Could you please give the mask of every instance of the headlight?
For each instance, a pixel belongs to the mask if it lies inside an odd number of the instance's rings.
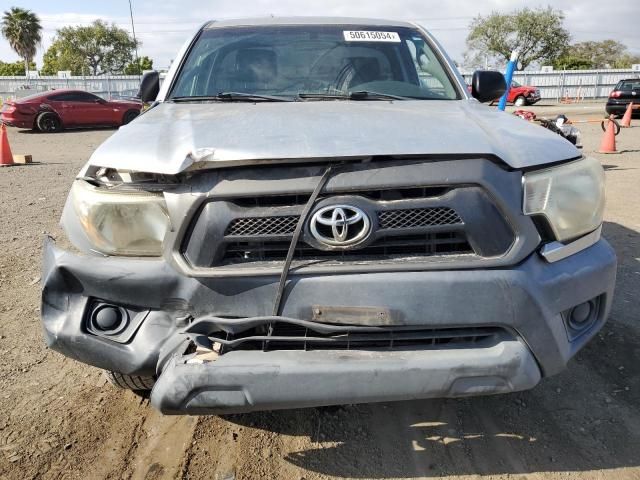
[[[587,158],[571,163],[539,171],[524,174],[524,195],[523,210],[526,215],[543,215],[547,219],[557,241],[571,240],[594,230],[602,223],[605,197],[604,190],[604,171],[598,160],[591,158]]]
[[[82,180],[75,180],[71,190],[71,198],[75,211],[88,238],[95,250],[110,255],[147,256],[159,256],[162,252],[162,245],[169,222],[165,201],[162,195],[137,191],[127,192],[110,190],[96,187]]]

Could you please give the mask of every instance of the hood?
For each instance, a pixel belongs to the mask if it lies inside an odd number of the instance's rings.
[[[322,101],[262,103],[201,103],[187,104],[161,103],[115,133],[96,150],[87,165],[168,174],[176,174],[192,166],[211,168],[263,161],[287,159],[298,160],[340,157],[423,155],[495,155],[513,168],[518,169],[579,157],[580,153],[573,145],[558,135],[514,116],[483,105],[474,100],[453,101]]]

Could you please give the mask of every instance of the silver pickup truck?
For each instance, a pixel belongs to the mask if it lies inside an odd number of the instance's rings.
[[[139,95],[151,108],[100,145],[74,181],[61,221],[74,250],[64,251],[47,238],[44,246],[42,320],[47,345],[70,357],[106,370],[115,384],[138,391],[150,390],[151,403],[166,414],[216,414],[257,410],[436,397],[453,397],[511,392],[533,388],[543,377],[557,373],[602,328],[611,306],[616,266],[615,253],[601,236],[604,202],[603,167],[557,134],[481,104],[499,98],[506,86],[498,72],[477,71],[469,93],[455,66],[427,30],[413,23],[351,18],[272,18],[206,22],[181,50],[161,85],[157,72],[144,76]]]

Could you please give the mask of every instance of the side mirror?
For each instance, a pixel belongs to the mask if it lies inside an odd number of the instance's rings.
[[[472,79],[471,92],[472,96],[483,103],[493,101],[500,98],[506,90],[506,83],[503,75],[500,72],[479,70],[474,72]]]
[[[95,100],[95,103],[100,104],[105,104],[108,102],[105,99],[99,98]]]
[[[143,103],[147,103],[151,102],[155,100],[157,96],[159,91],[160,83],[159,73],[155,71],[144,73],[141,81],[139,91],[136,97],[140,98]]]

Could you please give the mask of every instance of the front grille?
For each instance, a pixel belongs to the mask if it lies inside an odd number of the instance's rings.
[[[473,251],[463,232],[440,232],[432,233],[382,237],[369,245],[356,250],[336,251],[325,251],[316,249],[303,241],[299,241],[293,258],[301,260],[313,260],[334,259],[340,261],[377,260],[393,259],[399,257],[472,254]],[[286,257],[290,242],[275,240],[258,240],[254,241],[236,241],[227,243],[223,263],[232,264],[261,261],[283,261]]]
[[[458,225],[463,223],[459,215],[451,208],[441,207],[443,208],[424,208],[402,209],[382,211],[377,214],[380,228],[389,229],[450,225]],[[295,215],[280,216],[252,217],[238,218],[232,221],[225,231],[225,236],[252,236],[275,235],[291,235],[295,230],[299,217]]]
[[[452,208],[421,208],[411,209],[391,210],[380,212],[378,214],[380,228],[389,229],[419,227],[449,225],[462,224],[462,220],[459,216]]]
[[[236,334],[220,332],[209,335],[211,339],[222,344],[223,352],[234,350],[261,350],[265,351],[286,350],[397,350],[471,348],[490,347],[509,336],[507,332],[497,327],[481,327],[447,328],[440,329],[417,327],[392,327],[380,328],[378,332],[371,329],[332,332],[328,333],[315,331],[303,325],[281,322],[271,324],[271,330],[264,326]]]
[[[299,216],[291,215],[289,216],[253,217],[239,218],[232,221],[227,228],[225,232],[225,236],[250,236],[273,235],[288,235],[293,234],[299,218]]]
[[[394,188],[362,188],[362,184],[374,182],[361,176],[338,186],[327,185],[304,226],[293,256],[294,267],[309,268],[373,269],[383,262],[386,268],[399,269],[405,261],[421,267],[438,263],[475,265],[479,262],[490,262],[504,255],[515,240],[513,229],[482,186],[468,184],[412,187],[399,185]],[[211,269],[228,267],[231,274],[252,268],[263,269],[278,269],[286,258],[292,237],[309,197],[308,192],[292,192],[285,189],[274,169],[270,175],[255,180],[262,185],[258,192],[269,190],[249,198],[243,190],[234,196],[227,185],[219,197],[213,195],[203,203],[180,247],[187,263],[195,268]],[[317,240],[310,229],[311,215],[319,209],[333,204],[353,205],[365,211],[371,219],[371,232],[363,242],[350,249],[333,248]],[[417,175],[407,175],[407,182],[429,181]],[[308,171],[302,168],[298,175],[307,175]],[[412,170],[411,164],[397,168]],[[281,175],[290,175],[286,169]]]

